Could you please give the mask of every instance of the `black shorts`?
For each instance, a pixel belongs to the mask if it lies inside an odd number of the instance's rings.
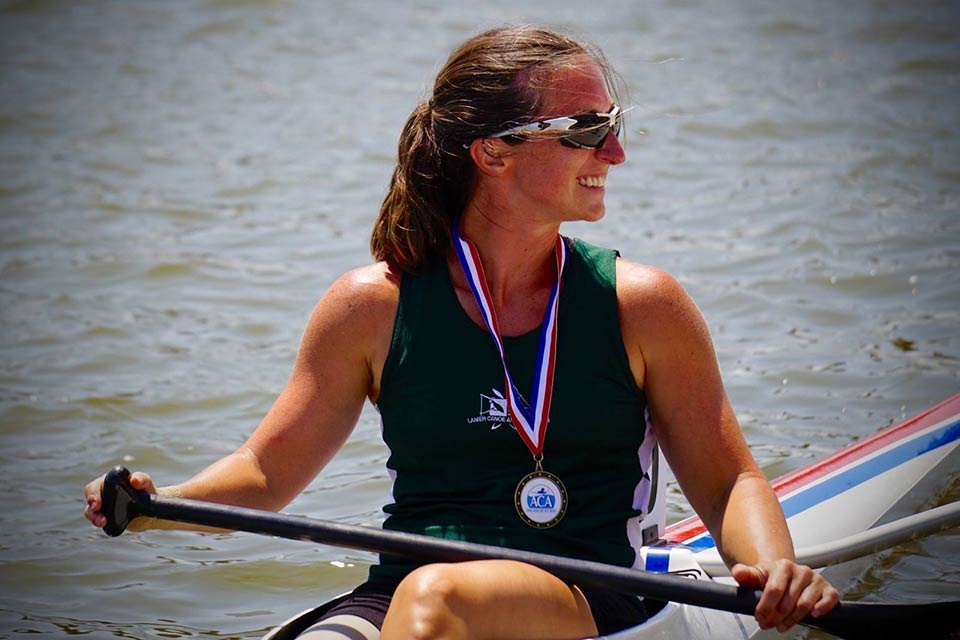
[[[601,587],[587,586],[580,588],[590,606],[596,624],[601,635],[613,633],[636,625],[646,620],[663,606],[659,603],[654,607],[648,606],[648,602],[638,596],[622,593]],[[381,628],[392,597],[399,581],[386,579],[373,579],[356,587],[352,593],[329,609],[319,620],[326,619],[335,615],[354,615],[369,621],[377,627]]]

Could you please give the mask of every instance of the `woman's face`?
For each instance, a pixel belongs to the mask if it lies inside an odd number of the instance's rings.
[[[593,221],[601,219],[605,212],[604,197],[607,174],[610,167],[625,162],[624,149],[615,135],[608,135],[600,149],[577,149],[564,146],[555,137],[532,138],[509,149],[512,162],[511,190],[520,211],[526,211],[537,220],[556,222],[579,220]],[[563,69],[552,75],[543,93],[543,112],[537,116],[537,120],[596,112],[605,113],[610,111],[613,101],[608,92],[603,76],[595,64],[590,63],[577,68]]]

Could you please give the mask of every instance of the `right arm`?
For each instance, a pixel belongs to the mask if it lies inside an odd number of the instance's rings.
[[[159,493],[225,504],[272,510],[282,509],[307,486],[345,443],[356,424],[366,397],[375,399],[379,391],[380,374],[389,347],[398,295],[398,276],[380,263],[347,273],[336,281],[318,303],[307,325],[290,379],[261,424],[241,447],[181,484],[160,489]],[[101,510],[102,476],[85,487],[85,515],[97,528],[107,524]],[[198,528],[138,518],[131,523],[131,530],[159,527]],[[157,492],[148,474],[134,473],[131,478],[133,488]]]

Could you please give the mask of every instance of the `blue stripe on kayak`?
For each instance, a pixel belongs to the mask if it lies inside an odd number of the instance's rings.
[[[652,547],[648,548],[645,563],[645,570],[655,572],[665,573],[669,571],[669,565],[670,553],[668,549],[663,549]]]
[[[960,439],[960,419],[954,422],[914,440],[909,441],[874,458],[864,461],[824,482],[813,485],[781,503],[786,517],[789,518],[919,456]],[[713,549],[716,545],[711,535],[707,534],[684,545],[695,550]]]

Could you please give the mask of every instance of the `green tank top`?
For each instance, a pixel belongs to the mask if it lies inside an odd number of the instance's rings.
[[[615,252],[565,238],[569,249],[560,298],[558,341],[552,408],[544,446],[543,469],[557,475],[566,486],[569,503],[564,517],[554,528],[534,529],[520,520],[513,503],[517,482],[535,468],[532,456],[506,414],[503,370],[495,344],[488,332],[469,319],[458,301],[445,266],[424,275],[403,275],[391,346],[385,362],[378,401],[384,440],[390,451],[387,467],[393,479],[392,502],[384,507],[387,517],[383,528],[632,566],[637,563],[641,521],[650,503],[650,463],[655,441],[647,426],[645,395],[636,385],[622,340],[615,291]],[[521,395],[529,396],[539,339],[539,329],[520,336],[504,338],[507,363]],[[412,562],[383,554],[380,565],[371,568],[372,576],[401,577],[418,565]]]

